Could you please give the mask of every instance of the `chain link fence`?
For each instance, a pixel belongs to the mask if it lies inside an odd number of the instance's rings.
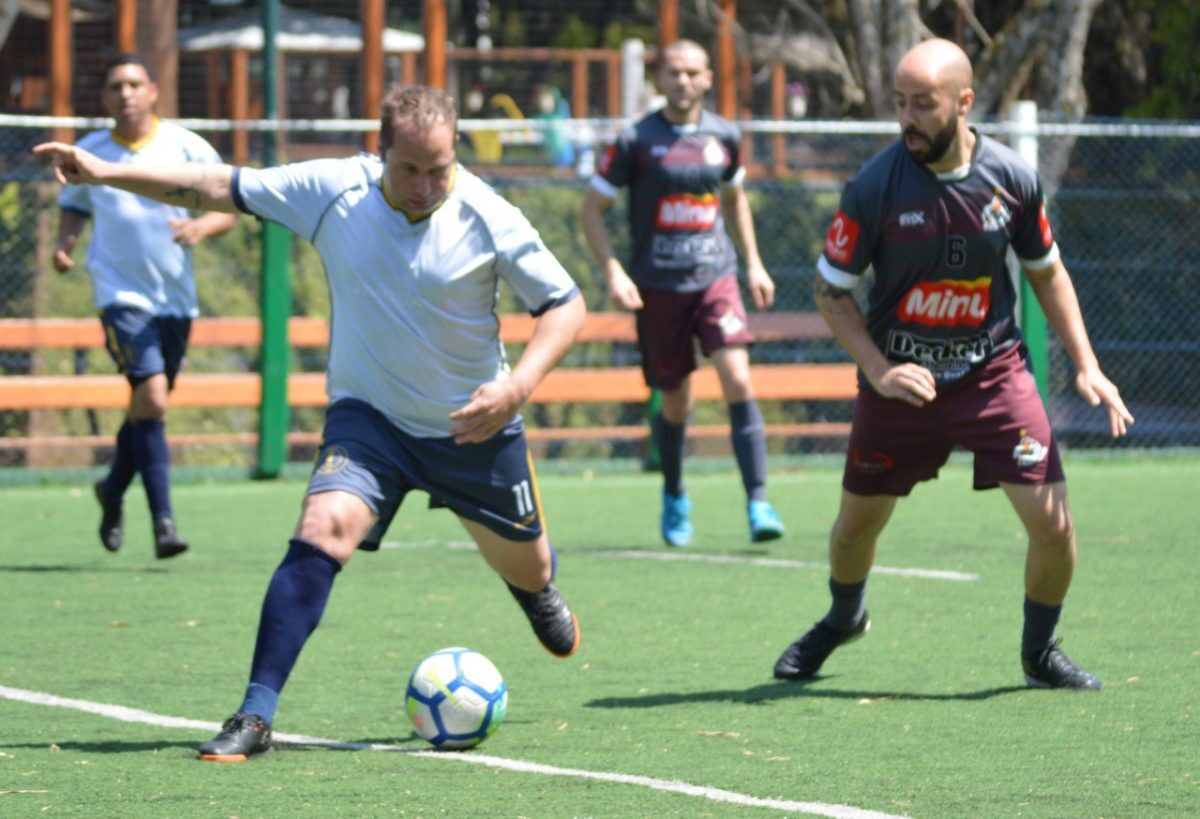
[[[1200,446],[1200,246],[1194,225],[1200,194],[1200,125],[1100,122],[1061,124],[1042,122],[1036,132],[1051,222],[1077,289],[1096,352],[1138,419],[1127,440],[1112,444],[1104,412],[1086,406],[1073,389],[1073,366],[1051,334],[1048,408],[1060,438],[1070,448]],[[841,187],[865,160],[895,137],[895,124],[803,121],[743,123],[751,172],[747,181],[762,256],[778,285],[777,310],[812,311],[811,283],[826,228],[837,208]],[[592,310],[611,309],[583,238],[578,212],[595,155],[620,124],[613,120],[463,120],[462,159],[522,209],[577,281]],[[0,319],[94,316],[83,262],[85,234],[76,248],[77,271],[59,277],[50,265],[57,230],[57,185],[30,153],[31,146],[49,138],[54,127],[73,126],[78,136],[105,122],[0,116]],[[257,316],[259,255],[257,222],[244,217],[235,231],[197,247],[197,280],[203,316]],[[111,435],[119,423],[119,411],[0,411],[0,437]],[[285,122],[283,158],[352,153],[376,122],[338,121]],[[0,350],[0,374],[111,373],[114,367],[103,350]],[[292,255],[293,313],[327,317],[329,305],[320,262],[307,242],[294,241]],[[172,409],[172,432],[254,433],[255,410]],[[757,363],[848,361],[835,342],[809,340],[758,344],[751,353]],[[192,348],[186,372],[254,371],[257,348]],[[851,407],[833,402],[765,406],[768,421],[846,421]],[[581,344],[566,363],[574,366],[636,363],[636,350]],[[202,464],[248,463],[249,447],[229,444],[189,448],[180,460]],[[227,145],[234,127],[225,121],[183,121],[218,146]],[[772,441],[774,451],[805,452],[844,446],[844,440]],[[475,145],[479,133],[494,135],[505,148],[497,162],[477,163]],[[2,464],[52,463],[51,455],[0,449]],[[325,364],[321,350],[297,350],[292,369],[319,371]],[[292,431],[319,432],[320,410],[293,411]],[[622,201],[610,213],[618,248],[628,246]],[[280,124],[249,122],[250,150],[257,153],[262,132]],[[985,122],[979,128],[1007,139],[1007,126]],[[553,149],[570,144],[574,159],[567,165]],[[626,454],[629,447],[615,444],[590,454]],[[104,447],[94,447],[88,457],[107,459]],[[609,414],[606,422],[629,423]]]

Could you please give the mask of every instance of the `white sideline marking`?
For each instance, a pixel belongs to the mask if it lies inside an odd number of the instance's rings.
[[[761,798],[721,789],[697,785],[677,780],[667,780],[635,775],[565,768],[474,753],[414,750],[388,744],[347,742],[295,734],[275,734],[273,738],[284,743],[322,746],[333,749],[399,752],[416,757],[469,763],[526,773],[576,778],[632,785],[748,807],[761,807],[839,819],[900,819],[896,815],[867,810],[844,805]],[[32,704],[71,709],[133,723],[140,723],[164,727],[218,731],[220,723],[167,716],[128,707],[60,697],[46,693],[0,686],[0,696],[10,700]]]
[[[579,550],[575,553],[597,556],[610,556],[633,559],[645,559],[665,561],[686,561],[719,564],[742,564],[780,568],[807,569],[828,569],[828,564],[776,558],[749,557],[678,552],[657,552],[630,550],[598,550]],[[944,570],[878,566],[871,568],[872,574],[885,574],[957,581],[977,581],[982,577],[978,574]]]
[[[789,569],[828,569],[828,564],[777,558],[753,557],[691,553],[675,551],[660,552],[629,550],[580,549],[573,553],[631,559],[644,559],[666,561],[686,561],[716,564],[740,564]],[[944,570],[880,566],[874,566],[871,573],[966,582],[981,580],[980,574]],[[410,542],[386,541],[381,546],[387,549],[413,549],[443,546],[452,550],[472,550],[476,548],[471,541],[449,541],[427,540]]]

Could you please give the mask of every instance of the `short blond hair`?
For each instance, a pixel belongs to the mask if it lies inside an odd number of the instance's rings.
[[[401,127],[414,127],[423,131],[435,125],[446,123],[455,128],[457,120],[456,100],[444,90],[425,85],[394,85],[388,91],[381,104],[380,147],[385,150],[392,145],[396,130]]]

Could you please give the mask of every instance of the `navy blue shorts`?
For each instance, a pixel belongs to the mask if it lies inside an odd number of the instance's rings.
[[[542,511],[531,458],[527,450],[523,422],[518,418],[485,443],[455,444],[452,437],[420,438],[404,433],[368,403],[354,399],[341,399],[328,408],[321,447],[306,491],[310,494],[339,489],[361,498],[379,518],[384,529],[410,490],[422,490],[430,495],[430,508],[446,507],[461,517],[480,523],[503,538],[518,541],[535,541],[543,531]],[[382,538],[382,531],[373,531],[369,539]]]
[[[165,374],[171,389],[184,361],[192,319],[173,316],[158,316],[137,308],[125,305],[110,305],[101,312],[101,321],[104,328],[106,348],[121,371],[134,387],[159,373]]]

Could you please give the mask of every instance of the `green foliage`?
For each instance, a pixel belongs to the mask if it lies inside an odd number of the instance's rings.
[[[498,26],[499,44],[505,47],[521,47],[526,45],[527,29],[523,15],[517,10],[512,10],[503,15],[503,22]],[[498,17],[500,13],[498,6],[493,6],[493,17]]]
[[[565,20],[552,45],[558,48],[590,48],[596,46],[596,30],[584,22],[578,14],[572,12]]]
[[[604,26],[601,35],[600,47],[610,49],[619,49],[624,41],[631,39],[638,39],[646,43],[653,43],[656,39],[656,33],[653,25],[641,25],[613,20]]]
[[[1200,10],[1195,2],[1154,3],[1157,22],[1155,29],[1156,44],[1160,50],[1160,64],[1157,73],[1159,81],[1146,99],[1128,110],[1130,116],[1175,119],[1192,119],[1200,117],[1200,66],[1197,62],[1196,45],[1200,40]]]

